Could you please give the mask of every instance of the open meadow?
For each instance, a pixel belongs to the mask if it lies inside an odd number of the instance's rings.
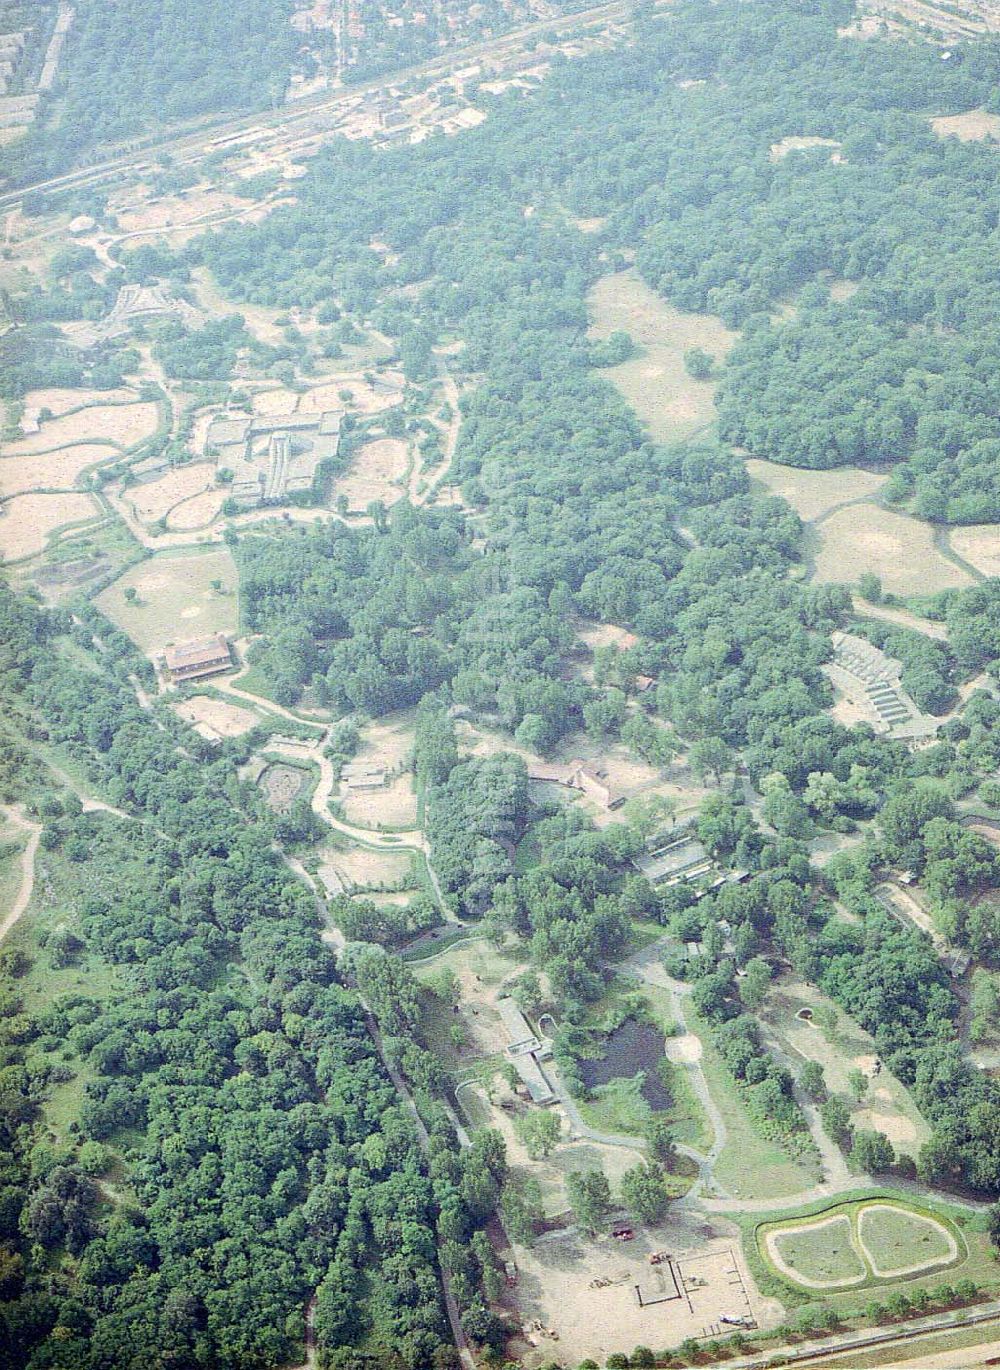
[[[66,447],[79,442],[107,442],[125,450],[156,432],[159,408],[152,401],[118,405],[91,404],[76,412],[69,412],[41,422],[38,432],[3,445],[3,455],[10,456],[41,452]],[[81,392],[81,405],[87,392]]]
[[[856,467],[841,467],[831,470],[808,470],[754,458],[746,461],[746,468],[751,478],[771,494],[783,498],[806,523],[827,514],[839,505],[875,495],[888,479],[886,475],[868,472]]]
[[[169,643],[180,642],[218,632],[234,635],[238,626],[238,577],[235,564],[227,548],[215,548],[207,552],[167,552],[155,555],[133,567],[97,597],[99,607],[148,654],[158,653]],[[125,590],[135,590],[137,599],[131,603],[126,597]],[[214,580],[222,582],[220,591],[213,587]]]
[[[60,493],[54,494],[28,493],[6,500],[0,508],[0,557],[5,561],[16,561],[36,554],[45,548],[53,534],[62,528],[92,520],[100,515],[100,507],[94,498],[84,493]]]
[[[933,530],[927,523],[899,512],[864,503],[838,510],[814,526],[816,542],[813,578],[819,582],[854,583],[864,571],[878,575],[885,591],[903,596],[935,593],[944,589],[964,588],[972,583],[972,577],[960,567],[945,559],[934,545]]]
[[[947,533],[947,541],[953,551],[985,576],[1000,577],[1000,523],[951,528]]]
[[[0,497],[32,491],[70,491],[80,483],[81,474],[89,468],[117,458],[117,449],[107,444],[79,443],[59,450],[43,454],[34,453],[17,456],[0,456]]]
[[[710,380],[695,380],[685,371],[683,353],[698,346],[720,361],[737,337],[714,316],[690,314],[677,310],[650,288],[633,270],[599,279],[587,297],[593,322],[588,336],[604,340],[617,331],[627,332],[636,346],[636,355],[621,364],[601,371],[617,388],[647,426],[652,437],[659,442],[677,441],[715,422],[714,383]]]

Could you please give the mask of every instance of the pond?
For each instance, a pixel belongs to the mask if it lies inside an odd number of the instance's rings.
[[[664,1059],[665,1037],[661,1029],[630,1017],[606,1037],[603,1054],[598,1058],[578,1060],[578,1070],[587,1088],[592,1089],[616,1079],[631,1078],[641,1071],[645,1076],[641,1094],[652,1109],[661,1110],[671,1107],[673,1100],[658,1070],[659,1063]]]

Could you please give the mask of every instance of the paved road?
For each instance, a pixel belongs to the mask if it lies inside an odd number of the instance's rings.
[[[16,205],[30,191],[58,191],[96,185],[167,153],[175,160],[191,160],[183,154],[206,155],[212,142],[228,135],[259,128],[277,130],[345,112],[359,97],[417,77],[441,75],[480,59],[499,54],[522,44],[526,39],[550,32],[562,33],[605,20],[625,19],[632,9],[628,0],[617,1],[568,15],[528,24],[499,38],[459,48],[426,62],[400,69],[364,83],[351,86],[333,95],[323,93],[270,112],[264,111],[202,124],[197,131],[181,131],[99,163],[0,194],[0,209]]]
[[[783,1364],[814,1361],[830,1355],[908,1341],[933,1332],[966,1327],[996,1321],[1000,1316],[1000,1301],[976,1307],[914,1320],[901,1326],[844,1333],[804,1345],[780,1348],[776,1347],[766,1353],[725,1361],[726,1370],[763,1370],[780,1354]]]

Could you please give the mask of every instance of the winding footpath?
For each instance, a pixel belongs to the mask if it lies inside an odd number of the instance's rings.
[[[17,807],[3,804],[0,808],[9,822],[29,833],[28,840],[21,854],[21,883],[10,909],[0,924],[0,942],[4,939],[23,914],[29,904],[34,887],[36,854],[43,826],[32,822]]]

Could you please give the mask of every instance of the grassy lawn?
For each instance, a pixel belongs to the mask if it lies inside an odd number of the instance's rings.
[[[628,333],[636,347],[635,354],[623,363],[600,372],[612,382],[646,425],[655,442],[676,442],[716,422],[714,380],[695,380],[685,371],[684,352],[698,346],[720,361],[737,337],[714,316],[685,313],[668,304],[633,271],[602,277],[589,293],[588,302],[593,322],[590,337],[605,338],[619,329]]]
[[[166,645],[219,632],[234,635],[238,630],[238,576],[235,564],[228,549],[215,547],[206,551],[167,552],[156,554],[130,569],[97,597],[97,605],[147,653],[161,651]],[[124,596],[127,589],[136,590],[137,602],[129,603]],[[221,581],[222,590],[213,589],[212,581]]]
[[[851,1221],[847,1213],[830,1220],[824,1221],[814,1226],[792,1230],[775,1236],[775,1246],[781,1259],[806,1280],[842,1284],[854,1280],[863,1280],[867,1273],[866,1266],[851,1244]]]
[[[859,1234],[865,1250],[874,1265],[881,1270],[905,1269],[922,1261],[930,1263],[947,1261],[953,1252],[948,1235],[937,1223],[919,1214],[889,1207],[871,1207],[863,1211],[859,1218]]]
[[[932,1291],[944,1282],[951,1286],[968,1279],[985,1291],[995,1291],[1000,1285],[1000,1271],[989,1240],[985,1216],[944,1201],[921,1199],[919,1205],[890,1190],[859,1189],[842,1196],[838,1202],[823,1201],[775,1212],[762,1220],[759,1216],[736,1213],[728,1215],[742,1230],[744,1254],[762,1294],[776,1296],[789,1306],[820,1299],[843,1317],[850,1317],[874,1299],[883,1301],[896,1290],[910,1293],[918,1287]],[[853,1225],[855,1249],[862,1260],[863,1242],[858,1239],[859,1214],[874,1202],[892,1204],[909,1211],[916,1220],[926,1216],[947,1228],[957,1243],[958,1255],[950,1264],[940,1264],[909,1275],[878,1277],[869,1271],[865,1279],[852,1287],[839,1290],[815,1290],[796,1285],[780,1274],[768,1257],[764,1245],[764,1233],[782,1227],[794,1228],[826,1216],[845,1215]],[[909,1236],[917,1232],[918,1240],[909,1247],[907,1263],[946,1261],[945,1247],[921,1242],[918,1229],[912,1228]],[[788,1258],[787,1238],[782,1237],[781,1253]],[[894,1227],[890,1229],[899,1237],[901,1230]]]
[[[706,1027],[687,1004],[685,1010],[691,1030],[699,1036],[703,1049],[701,1063],[709,1089],[726,1125],[728,1138],[713,1170],[717,1179],[735,1198],[781,1199],[814,1185],[820,1178],[818,1161],[794,1159],[775,1143],[761,1136],[752,1125],[733,1081],[711,1043]]]
[[[769,992],[761,1016],[795,1062],[816,1061],[822,1066],[827,1090],[846,1098],[852,1107],[852,1121],[856,1127],[874,1129],[885,1134],[899,1151],[915,1157],[931,1132],[907,1089],[887,1068],[871,1036],[814,986],[789,975],[777,981]],[[830,1035],[798,1015],[801,1010],[822,1008],[834,1011],[837,1024]],[[868,1078],[868,1088],[863,1098],[856,1102],[851,1096],[849,1075],[860,1067]],[[875,1075],[875,1060],[879,1060],[879,1073]]]

